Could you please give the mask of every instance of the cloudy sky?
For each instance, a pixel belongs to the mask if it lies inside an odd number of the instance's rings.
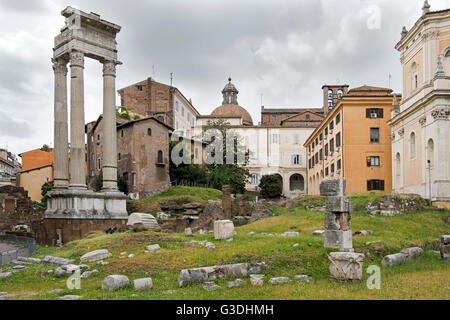
[[[401,67],[398,53],[394,48],[400,37],[401,26],[406,25],[408,30],[421,14],[422,0],[150,0],[113,0],[0,0],[0,148],[6,147],[16,154],[48,144],[53,145],[53,73],[50,59],[52,55],[53,39],[64,24],[64,19],[59,13],[69,5],[85,11],[99,13],[102,18],[123,26],[118,36],[119,58],[124,64],[118,67],[117,89],[150,77],[165,83],[170,83],[170,73],[174,73],[174,83],[194,104],[201,114],[208,114],[221,103],[221,91],[230,75],[239,91],[238,102],[251,113],[255,123],[260,122],[261,93],[265,107],[320,107],[322,102],[321,85],[326,84],[345,83],[353,87],[365,84],[388,87],[389,81],[388,74],[392,74],[391,88],[401,93]],[[86,122],[95,120],[102,111],[102,79],[100,63],[87,59],[85,74],[85,96]],[[432,10],[446,9],[446,0],[429,0]]]

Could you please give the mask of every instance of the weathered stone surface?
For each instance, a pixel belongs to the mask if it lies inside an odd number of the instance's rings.
[[[330,212],[351,212],[353,211],[353,207],[352,200],[351,196],[327,196],[326,199],[326,210]]]
[[[263,286],[264,282],[264,279],[265,275],[257,274],[251,274],[250,277],[251,284],[254,286]]]
[[[104,266],[108,265],[110,263],[108,262],[103,261],[99,261],[98,260],[97,265]]]
[[[388,255],[384,257],[382,261],[382,265],[391,267],[394,266],[399,265],[405,262],[407,258],[407,255],[402,253],[398,253],[396,254]]]
[[[246,282],[244,280],[240,279],[236,279],[235,281],[229,281],[227,285],[228,288],[235,288],[242,287],[246,285]]]
[[[252,231],[246,234],[249,236],[251,236],[255,234],[256,233]]]
[[[280,236],[285,237],[296,237],[300,236],[299,232],[285,232]]]
[[[184,232],[186,236],[193,236],[193,233],[191,228],[185,228],[185,231]]]
[[[54,274],[56,277],[69,276],[73,274],[78,271],[80,271],[80,267],[76,265],[70,264],[66,265],[64,265],[62,266],[57,268],[54,272]]]
[[[134,290],[137,291],[147,290],[152,288],[153,287],[153,283],[151,278],[143,278],[141,279],[137,279],[133,281],[134,285]]]
[[[371,230],[361,230],[363,231],[358,231],[354,233],[354,236],[369,236],[374,234],[375,233]]]
[[[214,222],[214,238],[217,240],[226,240],[234,237],[234,225],[232,221],[228,220],[220,220]]]
[[[102,285],[102,289],[106,290],[113,291],[123,288],[125,288],[129,286],[129,278],[123,275],[110,275],[103,280]]]
[[[159,212],[158,214],[157,212],[157,218],[162,220],[166,220],[170,218],[170,215],[163,212]]]
[[[262,201],[262,200],[257,203],[256,203],[251,213],[251,216],[249,222],[251,223],[272,216],[273,214],[267,201]]]
[[[182,205],[182,208],[187,210],[191,209],[192,210],[201,209],[203,205],[200,203],[187,203]]]
[[[98,270],[95,269],[91,271],[86,271],[82,274],[81,275],[81,279],[86,279],[90,277],[92,275],[98,273]]]
[[[445,260],[446,262],[450,262],[450,235],[443,235],[441,238],[440,250],[441,258]]]
[[[213,282],[205,282],[203,286],[204,289],[208,291],[215,291],[221,288],[217,285]]]
[[[66,296],[59,297],[58,300],[70,301],[73,300],[78,300],[82,298],[82,296],[74,295],[64,295]]]
[[[190,269],[183,269],[180,273],[178,279],[178,283],[181,288],[189,284],[194,283],[201,283],[217,279],[225,279],[247,277],[251,274],[254,274],[269,270],[269,267],[263,262],[261,263],[253,264],[245,263],[206,267]]]
[[[51,256],[46,256],[42,261],[42,263],[50,265],[61,265],[59,266],[66,265],[70,264],[75,261],[73,259],[69,259],[57,257]]]
[[[307,283],[309,283],[309,276],[307,275],[298,275],[294,276],[294,281],[302,282]]]
[[[7,272],[5,273],[0,273],[0,279],[3,279],[11,277],[13,274],[12,272]]]
[[[150,214],[140,213],[132,213],[128,218],[127,226],[132,230],[137,231],[161,231],[161,228],[158,223],[154,216]]]
[[[326,212],[325,215],[324,222],[324,226],[326,230],[339,230],[340,228],[339,219],[338,221],[339,216],[332,212]]]
[[[325,232],[325,230],[316,230],[313,232],[313,236],[324,236]]]
[[[112,257],[112,254],[106,249],[101,249],[99,250],[92,251],[90,252],[85,254],[80,258],[80,262],[83,263],[90,262],[94,262],[106,259]]]
[[[227,219],[231,219],[232,215],[232,210],[231,191],[231,187],[228,185],[224,185],[222,188],[222,207],[224,214],[224,218]]]
[[[272,285],[277,284],[287,283],[291,281],[291,279],[287,277],[274,277],[276,278],[271,278],[269,281],[269,283],[274,284]]]
[[[401,250],[400,254],[401,253],[402,253],[406,255],[408,259],[413,259],[420,255],[424,252],[422,248],[418,247],[411,247],[413,248],[408,248]]]
[[[338,230],[326,230],[324,234],[324,247],[331,248],[340,249],[344,251],[345,251],[349,250],[353,248],[352,241],[352,234],[351,230],[346,231]]]
[[[320,187],[320,195],[328,197],[329,196],[343,196],[345,195],[346,183],[345,179],[337,178],[326,178],[321,182]]]
[[[364,254],[359,253],[343,252],[332,252],[328,257],[331,263],[330,266],[330,272],[332,277],[339,280],[362,280],[362,269],[364,258]]]
[[[41,259],[32,258],[24,257],[17,257],[17,260],[21,262],[33,264],[40,264],[42,262]]]
[[[155,245],[150,245],[146,247],[146,250],[150,252],[152,252],[157,251],[161,249],[159,245],[160,244],[153,244]]]

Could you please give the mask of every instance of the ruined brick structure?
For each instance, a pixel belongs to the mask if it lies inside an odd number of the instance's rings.
[[[170,187],[169,164],[169,134],[173,129],[157,119],[153,117],[147,117],[136,120],[128,121],[118,118],[117,125],[117,130],[118,174],[122,176],[127,183],[129,192],[133,198],[140,198],[155,195],[165,191]],[[91,123],[86,126],[88,138],[88,158],[89,179],[92,183],[92,178],[100,172],[102,161],[102,147],[103,143],[102,134],[102,118],[100,117],[95,123]]]
[[[12,186],[4,186],[0,188],[0,231],[10,231],[15,225],[26,225],[31,228],[33,236],[36,236],[43,220],[45,208],[40,207],[32,204],[32,202],[24,188]]]

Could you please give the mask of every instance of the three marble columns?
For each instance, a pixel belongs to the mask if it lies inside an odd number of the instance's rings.
[[[54,189],[86,190],[86,168],[84,98],[84,53],[77,51],[72,51],[69,56],[70,62],[70,161],[70,184],[69,180],[69,162],[68,129],[67,82],[67,65],[69,61],[61,58],[52,59],[55,78],[54,109]],[[103,192],[117,192],[117,149],[116,126],[115,88],[116,66],[116,61],[102,61],[103,67],[103,163]]]

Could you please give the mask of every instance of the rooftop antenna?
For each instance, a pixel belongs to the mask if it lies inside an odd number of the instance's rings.
[[[170,86],[174,85],[173,84],[173,73],[170,73]]]
[[[391,90],[391,82],[392,76],[389,71],[389,77],[388,75],[389,79],[389,87]]]
[[[263,93],[260,94],[261,98],[261,106],[263,106]]]

